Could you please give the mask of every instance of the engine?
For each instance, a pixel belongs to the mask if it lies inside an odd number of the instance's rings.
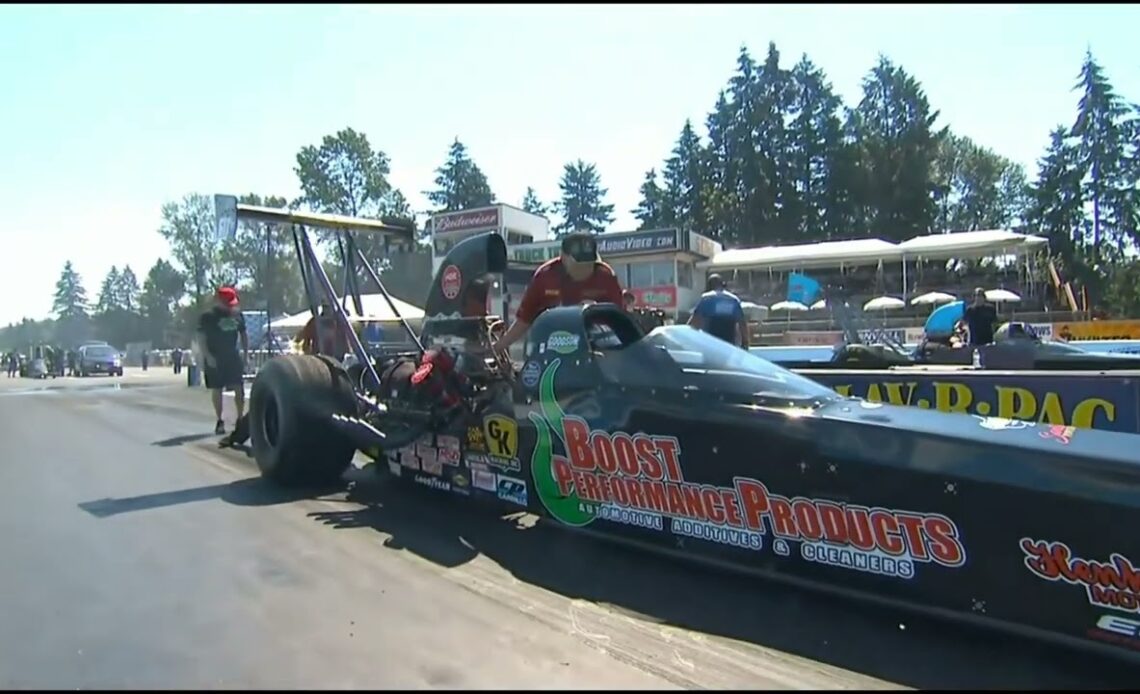
[[[412,440],[420,435],[443,430],[460,417],[481,415],[489,404],[500,398],[510,398],[514,371],[509,359],[494,353],[492,345],[502,327],[502,322],[493,317],[435,319],[427,324],[421,339],[426,351],[421,355],[417,352],[381,355],[374,359],[373,366],[380,380],[379,387],[371,387],[363,365],[351,366],[350,375],[371,407],[365,418],[374,427],[395,441]]]

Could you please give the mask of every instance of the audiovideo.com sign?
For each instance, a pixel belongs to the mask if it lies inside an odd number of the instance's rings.
[[[681,250],[678,244],[678,233],[676,229],[607,233],[596,235],[598,251],[603,260],[618,257],[670,252]],[[548,241],[515,246],[510,249],[511,256],[514,261],[541,263],[556,257],[560,254],[561,241]]]
[[[1127,340],[1140,339],[1140,320],[1127,319],[1123,320],[1100,320],[1077,322],[1053,323],[1053,333],[1055,337],[1064,340]]]

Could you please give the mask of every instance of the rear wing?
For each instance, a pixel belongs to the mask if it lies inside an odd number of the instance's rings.
[[[399,312],[378,274],[354,242],[354,232],[384,234],[412,244],[415,240],[415,224],[410,220],[374,220],[331,214],[298,212],[293,210],[240,204],[234,195],[215,195],[215,240],[235,239],[239,220],[257,221],[274,226],[286,225],[292,228],[293,243],[299,260],[302,280],[311,315],[316,318],[318,304],[328,304],[336,317],[337,329],[345,334],[354,355],[363,364],[372,386],[379,388],[379,378],[364,347],[349,321],[345,306],[341,305],[336,292],[315,251],[308,232],[309,228],[335,229],[345,281],[343,296],[345,303],[351,297],[357,314],[362,316],[363,310],[357,279],[357,268],[363,269],[367,276],[379,289],[411,339],[422,354],[423,346],[415,332]],[[324,329],[319,320],[315,325],[319,340]],[[273,344],[270,325],[267,321],[267,339]],[[268,256],[270,233],[266,228],[266,252]],[[272,315],[267,303],[266,316]]]
[[[349,231],[386,234],[405,241],[414,241],[414,223],[407,221],[366,219],[332,214],[301,212],[282,208],[273,208],[240,204],[235,196],[215,195],[216,235],[218,239],[234,238],[239,220],[257,221],[270,224],[292,225]]]

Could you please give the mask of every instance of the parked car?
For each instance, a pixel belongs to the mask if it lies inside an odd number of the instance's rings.
[[[78,348],[77,365],[79,376],[84,377],[94,374],[101,373],[116,376],[123,376],[122,355],[114,348],[105,344],[87,344]]]

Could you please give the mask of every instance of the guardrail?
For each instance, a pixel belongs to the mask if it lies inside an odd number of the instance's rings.
[[[759,346],[814,346],[833,345],[839,343],[843,337],[842,329],[832,321],[794,321],[786,323],[771,319],[762,323],[752,323],[751,344]],[[1140,340],[1140,319],[1038,322],[1030,319],[1031,314],[1016,317],[1031,326],[1039,336],[1068,341],[1095,341]],[[875,333],[889,333],[897,342],[912,343],[919,341],[923,334],[923,328],[905,319],[889,319],[885,321],[874,321],[859,333],[869,342],[876,342]]]

